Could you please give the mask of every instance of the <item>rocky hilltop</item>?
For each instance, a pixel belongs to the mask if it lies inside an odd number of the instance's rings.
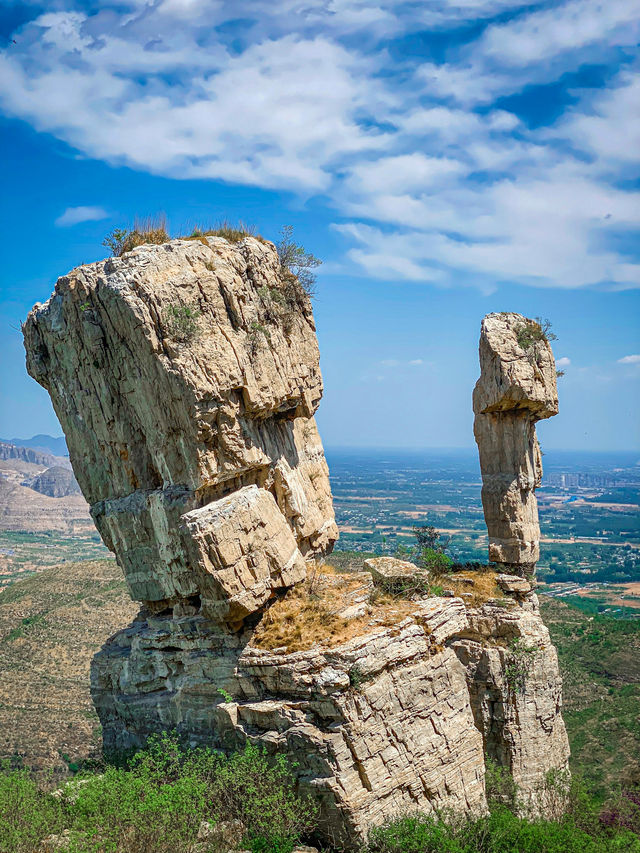
[[[4,442],[0,441],[0,460],[5,461],[12,460],[35,465],[42,467],[50,467],[59,464],[60,460],[52,454],[45,451],[24,446],[18,446],[8,442]]]
[[[447,580],[444,595],[430,595],[424,571],[409,598],[392,593],[393,583],[415,573],[415,566],[375,560],[366,572],[337,575],[318,561],[337,538],[326,462],[313,416],[323,393],[311,306],[303,289],[280,264],[273,244],[249,237],[234,245],[216,236],[136,248],[119,258],[81,267],[59,280],[51,300],[32,309],[24,328],[29,373],[48,390],[66,435],[75,474],[106,544],[115,552],[133,598],[142,604],[137,618],[107,642],[92,663],[91,689],[107,749],[135,748],[152,732],[176,728],[188,741],[233,750],[250,741],[292,758],[300,786],[318,800],[324,839],[338,846],[356,846],[371,826],[403,811],[443,808],[480,812],[486,808],[484,781],[486,755],[511,770],[524,795],[535,800],[546,771],[567,766],[568,746],[561,715],[561,686],[556,657],[529,581],[513,573],[465,572]],[[521,511],[505,503],[506,513]]]

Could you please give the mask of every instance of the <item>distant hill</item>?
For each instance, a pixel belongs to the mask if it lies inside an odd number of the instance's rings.
[[[72,493],[65,497],[52,497],[38,492],[31,488],[13,483],[4,477],[0,477],[0,531],[53,532],[63,533],[67,535],[86,535],[95,532],[95,527],[90,515],[88,505],[80,493]]]
[[[81,491],[71,469],[57,465],[55,465],[38,474],[34,477],[26,479],[22,484],[41,494],[56,498],[60,498],[72,495],[80,495]]]
[[[57,458],[47,450],[15,445],[14,443],[0,441],[0,460],[5,461],[13,461],[22,462],[43,467],[49,467],[56,464]]]
[[[132,620],[138,608],[129,598],[120,569],[113,560],[94,560],[80,563],[68,563],[16,582],[0,593],[0,759],[13,759],[38,769],[50,769],[65,774],[69,763],[78,763],[97,754],[100,747],[100,727],[89,696],[89,667],[92,656],[110,636]]]
[[[65,438],[62,436],[58,437],[54,437],[47,434],[38,434],[28,439],[20,438],[0,439],[0,442],[35,449],[42,451],[48,451],[56,456],[67,457],[68,451]]]

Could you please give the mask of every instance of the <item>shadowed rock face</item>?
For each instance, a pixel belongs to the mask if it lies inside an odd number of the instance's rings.
[[[505,565],[516,574],[533,575],[539,555],[540,534],[535,489],[540,485],[542,474],[541,454],[535,431],[536,421],[556,415],[558,411],[555,362],[550,345],[544,337],[533,341],[527,330],[532,330],[534,339],[538,334],[538,325],[516,313],[487,314],[482,323],[479,353],[481,374],[473,392],[474,434],[479,450],[483,484],[482,502],[489,535],[489,560]]]
[[[275,591],[304,579],[304,556],[329,551],[337,537],[326,463],[313,416],[323,393],[318,348],[309,300],[300,288],[286,292],[274,246],[249,237],[236,246],[218,237],[140,247],[122,257],[80,267],[58,280],[54,296],[31,311],[24,328],[28,371],[50,394],[65,433],[74,470],[101,535],[122,566],[133,598],[159,609],[199,596],[210,618],[236,623],[268,600]],[[225,538],[245,537],[234,556],[211,544],[224,531]],[[274,569],[274,547],[283,563]]]

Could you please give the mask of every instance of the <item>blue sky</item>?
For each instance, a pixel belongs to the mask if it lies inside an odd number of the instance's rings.
[[[26,374],[19,325],[34,302],[46,300],[59,274],[105,255],[101,242],[107,231],[140,215],[166,212],[173,233],[223,218],[253,222],[266,237],[276,238],[282,224],[293,224],[299,240],[323,260],[315,306],[326,391],[318,418],[326,445],[395,446],[471,446],[471,391],[478,373],[477,344],[480,320],[488,311],[511,310],[550,318],[559,338],[554,348],[566,376],[560,380],[561,414],[538,428],[543,446],[551,448],[640,449],[639,192],[640,128],[639,18],[635,0],[576,0],[536,3],[501,0],[366,2],[355,0],[214,1],[170,0],[87,3],[55,0],[1,4],[0,97],[2,140],[2,293],[0,305],[0,436],[61,433],[45,394]]]

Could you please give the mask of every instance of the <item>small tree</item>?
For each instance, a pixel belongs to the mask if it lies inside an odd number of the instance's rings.
[[[413,558],[415,563],[422,568],[429,570],[432,574],[437,575],[447,572],[452,566],[452,559],[445,553],[451,541],[451,536],[444,536],[432,525],[413,526],[413,531],[417,541]]]
[[[293,275],[308,297],[312,297],[314,293],[314,287],[317,277],[313,270],[323,262],[312,254],[307,252],[302,245],[297,244],[293,239],[293,226],[287,225],[281,229],[281,238],[276,244],[282,274],[285,278]]]

